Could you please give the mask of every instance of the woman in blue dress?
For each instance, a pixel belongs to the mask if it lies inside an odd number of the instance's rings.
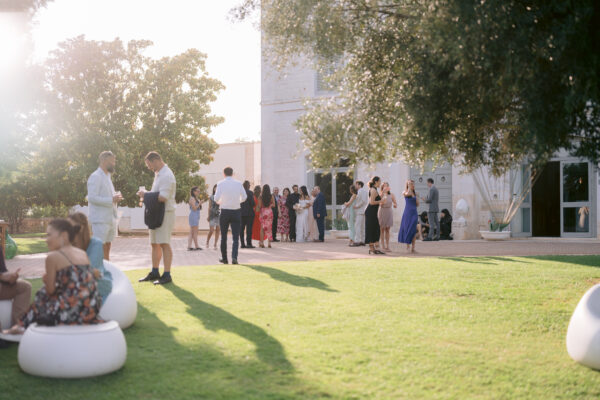
[[[188,220],[190,227],[190,234],[188,238],[188,251],[197,250],[202,250],[198,244],[198,230],[201,206],[200,199],[199,201],[198,197],[200,193],[199,187],[195,186],[191,188],[189,203],[190,212]],[[196,248],[192,248],[192,241],[194,242]]]
[[[405,207],[402,218],[398,236],[398,242],[406,244],[407,252],[410,251],[415,254],[415,247],[418,219],[418,215],[417,208],[419,204],[416,194],[413,180],[408,180],[406,184],[406,188],[403,193],[405,200]]]

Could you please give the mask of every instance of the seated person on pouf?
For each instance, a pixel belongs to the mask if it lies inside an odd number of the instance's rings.
[[[47,243],[49,251],[45,263],[46,272],[43,277],[44,286],[36,293],[34,301],[24,316],[10,329],[3,332],[7,334],[23,334],[26,328],[33,323],[46,326],[94,324],[102,322],[98,316],[101,300],[97,288],[97,284],[90,266],[88,257],[84,251],[71,245],[80,227],[73,225],[68,219],[54,219],[49,224],[47,231]]]
[[[76,247],[86,251],[88,257],[96,279],[99,293],[101,295],[103,304],[112,290],[112,274],[104,268],[103,259],[103,245],[102,241],[91,236],[91,232],[87,216],[82,213],[78,212],[69,216],[69,220],[75,225],[79,225],[80,229],[72,243]]]
[[[430,227],[428,219],[428,213],[424,211],[420,214],[419,219],[420,217],[420,222],[418,225],[418,232],[420,233],[421,237],[422,240],[426,239],[429,233],[429,229]]]
[[[441,211],[440,226],[440,240],[454,240],[451,236],[451,228],[453,219],[448,210],[449,209],[444,209]]]
[[[12,272],[8,272],[5,262],[2,249],[0,246],[0,300],[12,300],[12,306],[11,323],[14,325],[25,313],[29,306],[31,295],[31,285],[29,282],[19,278],[19,270]],[[6,347],[6,343],[0,339],[0,347]],[[0,329],[7,329],[11,327],[0,327]]]

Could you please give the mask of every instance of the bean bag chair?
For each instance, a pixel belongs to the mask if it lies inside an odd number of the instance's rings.
[[[600,284],[597,284],[587,291],[581,299],[576,307],[569,324],[566,339],[567,351],[572,359],[588,367],[595,369],[600,369]]]
[[[11,322],[12,308],[12,300],[0,300],[0,330],[8,329],[12,326]]]
[[[129,280],[122,271],[109,261],[104,260],[104,267],[111,273],[113,281],[112,284],[112,289],[105,302],[101,307],[99,315],[103,320],[108,321],[112,320],[117,321],[121,329],[125,329],[133,324],[137,315],[137,302],[134,290]]]
[[[30,325],[23,335],[18,348],[18,361],[22,370],[29,374],[43,377],[58,378],[85,378],[108,374],[121,368],[126,361],[127,349],[125,338],[116,320],[96,325],[64,325],[48,327],[35,324]]]

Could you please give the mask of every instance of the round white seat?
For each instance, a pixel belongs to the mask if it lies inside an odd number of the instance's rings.
[[[568,328],[566,339],[567,350],[572,359],[588,367],[595,369],[600,369],[600,284],[597,284],[586,292],[579,302],[571,318]]]
[[[82,378],[103,375],[120,369],[125,363],[127,351],[125,338],[116,320],[96,325],[79,325],[71,326],[63,325],[50,327],[33,324],[25,331],[18,348],[18,358],[19,364],[23,371],[32,375],[55,378]]]
[[[122,330],[134,324],[137,314],[137,302],[134,289],[126,275],[118,268],[113,264],[104,259],[104,268],[112,274],[112,289],[105,302],[102,306],[99,313],[100,318],[106,321],[112,320],[117,321]]]
[[[11,322],[12,310],[12,300],[0,300],[0,329],[8,329],[12,326]]]

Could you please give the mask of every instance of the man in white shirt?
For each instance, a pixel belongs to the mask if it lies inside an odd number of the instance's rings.
[[[246,191],[240,182],[232,178],[233,170],[230,166],[224,169],[225,180],[218,182],[214,199],[220,206],[221,251],[222,257],[219,261],[224,264],[228,264],[227,251],[227,238],[229,227],[231,224],[232,238],[232,264],[237,264],[239,235],[240,235],[241,215],[241,208],[240,204],[246,200],[247,196]]]
[[[352,246],[365,246],[365,210],[368,203],[368,190],[364,187],[364,183],[362,181],[358,181],[354,184],[357,190],[357,195],[356,199],[353,204],[355,212],[355,235]]]
[[[89,220],[91,224],[93,237],[97,238],[103,242],[104,259],[109,260],[109,256],[111,247],[111,243],[115,236],[117,212],[117,204],[123,199],[120,193],[116,193],[111,178],[111,174],[115,172],[116,158],[111,151],[104,151],[99,156],[99,166],[97,170],[91,174],[87,182],[87,196],[89,211]]]
[[[146,165],[150,170],[155,172],[155,176],[151,192],[159,192],[158,201],[165,204],[165,211],[162,225],[158,228],[154,229],[150,229],[150,239],[152,250],[152,271],[145,277],[139,280],[140,282],[147,281],[153,281],[154,284],[164,284],[172,282],[172,278],[170,272],[172,262],[173,254],[170,244],[171,236],[175,221],[175,215],[176,203],[175,199],[176,191],[176,179],[172,171],[157,152],[151,151],[145,158]],[[162,277],[159,273],[159,267],[161,259],[163,259],[164,271]],[[145,192],[140,190],[138,196],[143,197]]]

